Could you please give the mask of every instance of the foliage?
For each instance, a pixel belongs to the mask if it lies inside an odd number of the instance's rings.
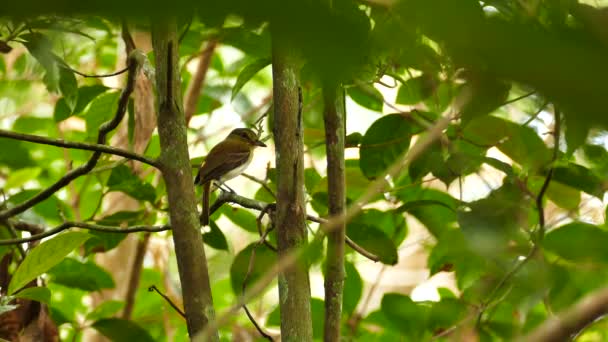
[[[520,1],[458,1],[404,0],[395,2],[338,0],[286,3],[275,1],[181,2],[175,4],[183,34],[179,52],[183,90],[192,82],[203,41],[218,40],[189,131],[191,157],[202,155],[226,134],[224,127],[252,125],[271,105],[261,99],[271,94],[271,35],[289,36],[304,61],[301,71],[306,159],[305,187],[312,217],[327,217],[328,200],[324,142],[322,86],[339,83],[345,87],[347,119],[346,202],[353,205],[378,180],[385,186],[347,225],[347,235],[357,245],[377,256],[386,277],[404,267],[412,244],[420,247],[428,277],[446,273],[456,286],[446,283],[421,301],[408,289],[394,287],[369,302],[380,280],[368,274],[370,261],[347,247],[342,333],[354,340],[441,340],[473,334],[481,341],[509,340],[529,333],[558,311],[568,308],[594,290],[606,286],[608,229],[602,203],[608,186],[607,117],[605,111],[608,36],[599,26],[606,11],[573,1],[539,1],[529,6]],[[96,3],[76,9],[29,0],[7,4],[0,22],[0,120],[2,129],[69,141],[95,143],[100,125],[114,117],[122,89],[113,79],[81,77],[75,70],[89,74],[113,73],[125,59],[117,14],[165,14],[167,3],[154,1],[138,8],[140,1]],[[2,246],[0,313],[13,311],[16,298],[46,303],[51,319],[68,339],[82,340],[82,330],[92,328],[114,341],[185,339],[185,322],[162,298],[146,289],[155,284],[172,298],[178,297],[179,280],[169,233],[152,233],[162,246],[146,255],[130,320],[119,317],[126,304],[124,299],[106,301],[94,308],[82,304],[96,292],[115,288],[114,271],[97,264],[95,256],[115,249],[126,235],[100,231],[66,231],[38,243]],[[120,228],[168,223],[166,188],[157,169],[104,154],[93,170],[17,216],[0,220],[0,239],[24,238],[41,231],[24,230],[19,221],[47,231],[67,220]],[[248,285],[263,277],[277,260],[275,232],[268,234],[268,244],[258,244],[258,228],[269,229],[268,218],[258,219],[259,212],[228,203],[211,215],[211,225],[201,232],[210,265],[213,297],[218,312],[228,309]],[[26,201],[89,159],[92,152],[10,139],[0,136],[1,212]],[[265,151],[260,164],[248,170],[263,182],[237,180],[239,195],[269,204],[275,201],[276,177],[272,152]],[[448,114],[453,116],[446,129],[395,177],[386,177],[386,170],[431,134],[429,130]],[[253,300],[257,318],[274,333],[281,324],[274,286]],[[311,247],[305,254],[312,275],[322,274],[326,246],[318,241],[320,224],[309,221]],[[137,202],[138,210],[106,213],[109,192],[122,192]],[[229,320],[238,328],[222,327],[219,334],[227,340],[243,332],[258,337],[243,312]],[[323,298],[312,298],[314,339],[323,338]],[[580,340],[608,340],[606,321],[597,321],[582,333]],[[128,120],[122,121],[131,141],[141,122],[131,104]],[[149,19],[129,16],[129,25],[142,34],[149,30]],[[144,154],[152,159],[160,154],[158,137],[155,132]],[[261,124],[267,134],[274,123],[266,117]],[[427,238],[420,242],[414,235],[422,230]],[[29,3],[34,11],[19,17]],[[18,247],[26,248],[21,258]]]

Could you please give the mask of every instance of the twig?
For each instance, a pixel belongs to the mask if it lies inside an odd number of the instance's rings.
[[[272,217],[271,212],[274,208],[274,205],[269,205],[263,210],[262,210],[256,220],[256,223],[259,234],[262,239],[263,236],[263,241],[266,246],[270,249],[275,252],[279,252],[278,251],[277,247],[273,246],[266,238],[267,234],[274,228],[274,226],[272,222]],[[261,222],[263,218],[267,213],[271,221],[271,225],[267,230],[263,232],[262,229],[262,222]]]
[[[16,229],[29,231],[34,230],[38,231],[43,230],[44,232],[24,238],[0,240],[0,246],[7,245],[19,244],[33,241],[37,241],[42,239],[59,233],[64,230],[71,228],[80,228],[95,231],[125,234],[139,232],[159,232],[169,230],[172,228],[168,225],[158,226],[133,226],[124,228],[113,226],[100,225],[81,222],[65,222],[54,228],[46,231],[40,226],[34,224],[21,221],[11,220],[10,222]]]
[[[102,144],[98,144],[79,142],[66,141],[62,139],[57,139],[51,138],[28,134],[14,132],[0,129],[0,137],[23,141],[72,149],[84,150],[110,154],[120,156],[131,160],[135,160],[154,167],[160,169],[161,166],[159,162],[139,154],[122,149]]]
[[[58,59],[58,66],[68,70],[80,76],[87,78],[104,78],[117,76],[126,72],[129,70],[129,66],[125,67],[125,68],[115,72],[107,74],[86,74],[72,68],[62,61],[60,63]]]
[[[73,180],[91,171],[96,165],[101,156],[102,152],[96,150],[85,164],[69,172],[52,185],[31,198],[9,209],[0,212],[0,220],[8,218],[21,213],[48,198],[56,192],[67,185]],[[134,89],[136,76],[142,59],[141,55],[137,53],[132,53],[128,58],[127,66],[129,71],[126,85],[120,96],[116,112],[113,118],[109,121],[104,123],[100,128],[97,140],[97,144],[105,144],[108,133],[115,129],[122,120],[127,109],[129,98]]]
[[[500,107],[516,102],[533,95],[537,92],[536,91],[532,91],[528,93],[512,99],[510,99],[506,101],[500,105],[498,106]]]
[[[162,293],[158,289],[155,285],[153,285],[148,288],[149,293],[150,292],[155,292],[161,296],[181,317],[186,320],[187,320],[187,318],[184,312],[167,296]]]

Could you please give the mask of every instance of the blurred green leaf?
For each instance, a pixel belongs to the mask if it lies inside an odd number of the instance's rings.
[[[210,230],[209,232],[205,232],[202,236],[204,243],[216,249],[221,250],[228,250],[228,246],[226,238],[221,230],[214,221],[210,221],[209,226]]]
[[[51,297],[51,293],[48,288],[44,287],[30,287],[22,290],[16,293],[15,296],[17,298],[27,299],[35,301],[42,303],[49,304]]]
[[[2,165],[17,169],[19,168],[36,166],[35,162],[31,157],[29,150],[26,148],[24,143],[20,141],[6,138],[0,138],[0,146],[2,146],[2,153],[0,153],[0,165]]]
[[[114,300],[108,300],[101,303],[101,304],[94,308],[94,310],[87,314],[86,319],[88,321],[96,321],[104,318],[108,318],[114,315],[123,309],[124,305],[125,305],[124,301]]]
[[[256,216],[246,209],[224,205],[218,211],[224,215],[237,226],[247,231],[252,232],[257,232],[257,227]]]
[[[564,259],[576,262],[591,262],[604,263],[608,262],[608,251],[605,247],[608,243],[608,231],[587,223],[575,222],[551,230],[545,237],[543,245],[547,250],[558,255]]]
[[[16,170],[11,173],[5,183],[4,188],[7,189],[17,188],[22,186],[29,181],[36,179],[42,170],[36,167],[37,168],[25,168]]]
[[[347,88],[347,93],[350,98],[356,103],[365,108],[378,112],[382,112],[383,106],[384,104],[383,99],[383,95],[374,87],[370,85],[365,84],[363,85],[359,85]]]
[[[469,100],[464,105],[461,110],[462,124],[466,125],[475,118],[489,114],[501,106],[507,99],[510,88],[510,84],[481,74],[475,74],[470,77],[469,81],[461,88],[460,92],[466,92]]]
[[[411,78],[401,85],[399,88],[395,102],[399,104],[412,105],[419,103],[431,96],[437,86],[436,81],[430,74],[423,74],[423,75]]]
[[[252,285],[271,268],[277,260],[277,254],[266,246],[264,244],[257,246],[257,242],[247,246],[237,254],[230,268],[231,285],[235,295],[239,295],[242,294],[243,284],[248,273],[251,257],[255,248],[255,256],[253,266],[247,278],[247,284]]]
[[[411,124],[407,119],[398,114],[392,114],[383,117],[374,122],[365,134],[362,140],[360,150],[360,167],[364,175],[371,179],[381,176],[410,146],[411,134]]]
[[[89,234],[82,232],[64,232],[41,244],[32,249],[26,256],[13,275],[8,288],[8,293],[12,294],[32,280],[44,273],[59,263],[71,252],[91,237]]]
[[[396,247],[393,241],[381,230],[372,226],[353,222],[352,222],[347,225],[347,235],[357,244],[369,252],[378,256],[383,264],[394,265],[398,262],[398,255]]]
[[[87,107],[88,108],[84,114],[86,122],[87,132],[89,139],[95,139],[98,134],[100,126],[111,119],[115,115],[118,105],[118,100],[121,94],[117,92],[105,92],[94,98]]]
[[[134,322],[127,320],[116,318],[106,318],[97,321],[92,324],[92,327],[114,342],[131,342],[135,341],[142,342],[153,342],[154,340],[145,329]]]
[[[114,288],[115,284],[110,274],[93,262],[84,262],[84,263],[72,258],[66,258],[48,271],[50,277],[52,282],[68,287],[76,288],[86,291],[99,291],[103,289],[109,289]]]
[[[349,262],[345,262],[345,277],[343,293],[343,309],[345,314],[350,315],[355,312],[355,310],[362,296],[363,292],[363,281],[357,269],[353,263]]]
[[[107,185],[110,191],[121,191],[136,199],[147,201],[153,203],[156,199],[156,191],[152,185],[143,181],[136,175],[133,172],[127,165],[120,165],[112,169],[112,171],[106,185]]]
[[[75,76],[73,72],[63,67],[59,67],[59,88],[62,95],[67,105],[71,111],[74,111],[78,100],[78,85]]]
[[[429,313],[430,309],[422,304],[412,302],[410,297],[395,293],[385,293],[382,299],[381,306],[382,311],[393,327],[401,331],[402,334],[407,336],[413,340],[421,340],[425,333],[428,323]]]
[[[604,192],[608,187],[606,181],[593,174],[588,168],[574,163],[570,163],[566,166],[559,166],[554,168],[553,175],[553,179],[561,183],[583,191],[600,199],[603,199]]]
[[[232,89],[231,101],[235,99],[236,96],[245,84],[256,74],[261,70],[270,64],[271,62],[270,58],[260,58],[251,63],[244,68],[239,75],[233,88]]]

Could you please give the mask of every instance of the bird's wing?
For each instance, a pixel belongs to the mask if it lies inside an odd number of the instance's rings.
[[[242,144],[241,142],[223,141],[214,147],[207,156],[204,163],[199,170],[196,180],[198,181],[197,184],[204,184],[211,180],[218,179],[225,174],[245,164],[249,161],[252,150],[250,146]]]

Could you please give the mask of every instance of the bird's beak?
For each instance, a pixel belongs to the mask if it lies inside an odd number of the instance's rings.
[[[257,140],[254,144],[255,146],[266,147],[268,146],[262,142],[263,141]]]

